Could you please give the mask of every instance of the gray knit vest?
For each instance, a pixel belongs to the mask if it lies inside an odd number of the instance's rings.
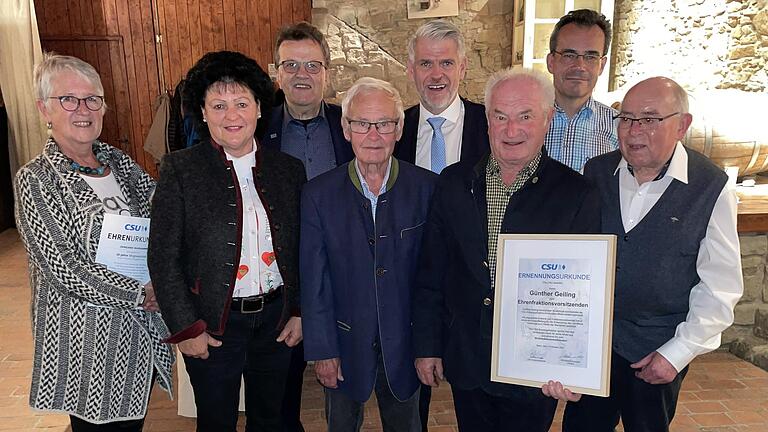
[[[677,325],[685,320],[689,309],[689,293],[700,280],[695,267],[701,240],[705,237],[707,228],[715,203],[727,180],[727,176],[703,155],[686,148],[688,155],[688,185],[674,179],[647,216],[628,233],[624,231],[620,209],[619,186],[619,175],[614,173],[621,157],[620,152],[615,151],[590,160],[584,174],[599,186],[602,202],[602,231],[617,235],[616,282],[615,286],[613,350],[630,362],[636,362],[660,347],[674,336]]]

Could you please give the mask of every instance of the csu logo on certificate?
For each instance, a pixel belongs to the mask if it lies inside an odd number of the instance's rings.
[[[566,268],[565,264],[548,263],[544,263],[542,264],[541,265],[541,270],[559,270],[563,271],[567,269]]]
[[[125,224],[124,226],[124,230],[127,231],[136,231],[147,232],[148,230],[148,226],[144,225],[134,224]]]

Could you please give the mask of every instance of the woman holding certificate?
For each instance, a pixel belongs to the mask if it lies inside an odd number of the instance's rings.
[[[306,178],[301,162],[283,153],[262,147],[254,137],[260,117],[268,118],[274,92],[271,80],[255,61],[239,53],[222,51],[205,54],[188,72],[183,97],[186,111],[194,115],[202,142],[196,146],[167,155],[164,159],[153,203],[148,262],[163,316],[172,334],[168,341],[179,345],[194,393],[197,415],[197,431],[234,432],[236,428],[241,378],[245,381],[245,406],[248,430],[281,431],[280,412],[291,353],[289,348],[302,340],[298,287],[298,237],[300,189]]]
[[[155,183],[136,163],[121,151],[98,140],[106,107],[103,89],[98,73],[90,64],[73,57],[47,54],[35,71],[37,106],[50,134],[42,153],[19,170],[15,180],[17,226],[29,256],[34,344],[34,359],[29,404],[36,409],[69,413],[72,431],[141,431],[153,383],[157,379],[163,388],[170,391],[173,356],[168,345],[161,341],[169,334],[158,312],[151,283],[111,270],[111,266],[96,261],[103,229],[112,217],[133,217],[138,227],[149,214],[149,199]]]

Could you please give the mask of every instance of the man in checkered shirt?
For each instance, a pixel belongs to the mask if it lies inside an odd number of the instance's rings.
[[[547,69],[552,73],[555,90],[555,113],[545,140],[545,147],[550,156],[577,171],[581,172],[586,161],[595,156],[617,149],[618,141],[613,116],[617,114],[615,110],[593,99],[592,94],[598,78],[608,62],[607,54],[611,37],[611,27],[604,15],[592,10],[581,9],[570,12],[561,18],[555,26],[550,38],[550,52],[547,56]]]

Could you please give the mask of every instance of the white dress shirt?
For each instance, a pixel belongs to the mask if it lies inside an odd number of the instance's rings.
[[[708,224],[706,234],[700,243],[696,268],[701,281],[691,289],[689,300],[689,311],[685,321],[678,325],[674,337],[656,350],[679,372],[697,356],[719,347],[722,332],[733,323],[735,306],[743,292],[739,239],[736,226],[737,206],[735,190],[726,183],[718,197]],[[627,167],[627,161],[622,158],[615,172],[619,172],[620,207],[624,229],[628,233],[647,215],[674,179],[688,184],[688,156],[682,144],[678,143],[667,171],[661,179],[639,185]]]
[[[452,103],[441,114],[432,114],[420,103],[420,112],[417,135],[416,154],[415,161],[417,166],[430,170],[431,168],[431,144],[433,133],[433,128],[426,120],[433,117],[442,117],[446,119],[441,128],[445,139],[446,155],[446,167],[460,160],[465,109],[463,102],[457,95]]]
[[[256,145],[254,141],[254,149],[249,153],[240,157],[234,157],[225,152],[227,159],[232,161],[238,180],[242,202],[242,234],[240,259],[233,297],[246,297],[263,294],[278,288],[283,282],[275,257],[271,234],[270,224],[263,204],[257,192],[253,179],[253,168],[255,164]]]

